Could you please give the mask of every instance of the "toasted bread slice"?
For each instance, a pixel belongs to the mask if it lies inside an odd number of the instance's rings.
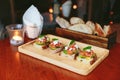
[[[94,35],[95,28],[95,24],[91,21],[87,21],[86,24],[87,25],[92,29]]]
[[[49,48],[47,49],[51,54],[55,54],[61,52],[63,50],[64,46],[63,47],[55,49],[54,50]]]
[[[112,32],[110,25],[104,25],[103,29],[105,33],[105,37],[109,36]]]
[[[65,19],[58,16],[56,19],[56,21],[61,28],[68,28],[70,25],[70,23],[66,20]]]
[[[102,37],[105,37],[105,33],[100,24],[96,23],[95,24],[95,28],[94,35]]]
[[[70,24],[80,24],[78,23],[84,24],[85,23],[81,18],[77,17],[71,17],[70,20]]]
[[[91,29],[88,25],[84,24],[75,24],[71,26],[67,29],[72,30],[84,33],[91,34],[93,33]]]

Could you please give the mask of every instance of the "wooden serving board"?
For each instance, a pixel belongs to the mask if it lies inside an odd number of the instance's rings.
[[[59,53],[53,54],[48,50],[46,49],[42,50],[44,49],[39,49],[34,46],[33,47],[33,43],[36,41],[34,40],[32,41],[31,41],[18,47],[18,51],[24,54],[31,56],[40,60],[42,60],[49,63],[53,64],[60,67],[71,71],[82,75],[87,75],[95,69],[108,55],[109,54],[109,50],[107,49],[102,48],[91,45],[89,46],[92,46],[92,48],[96,54],[98,58],[96,62],[95,63],[91,65],[89,64],[85,64],[75,60],[71,59],[67,57],[60,56]],[[63,44],[68,44],[70,41],[70,39],[64,38],[57,36],[49,34],[48,35],[51,39],[54,38],[58,38],[61,42],[62,40]],[[88,46],[90,45],[88,44],[87,44],[79,42],[76,41],[77,44],[81,49],[87,46]]]

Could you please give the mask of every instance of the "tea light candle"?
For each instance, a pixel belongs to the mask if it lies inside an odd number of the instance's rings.
[[[10,43],[14,45],[19,45],[23,43],[24,41],[22,37],[19,32],[20,31],[15,31],[12,37],[11,38]]]
[[[10,41],[11,44],[15,45],[19,45],[23,43],[24,42],[22,38],[23,37],[17,36],[13,36]]]
[[[7,25],[6,28],[9,34],[10,40],[10,44],[15,45],[13,46],[18,46],[24,43],[24,28],[22,24],[10,24],[12,25]]]

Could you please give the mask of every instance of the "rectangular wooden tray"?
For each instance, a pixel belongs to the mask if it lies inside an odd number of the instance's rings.
[[[41,49],[39,49],[34,46],[33,47],[33,43],[36,41],[34,40],[32,41],[31,41],[18,47],[18,51],[24,54],[31,56],[40,60],[43,60],[44,61],[60,67],[71,71],[82,75],[87,75],[95,69],[108,55],[109,54],[109,50],[107,49],[102,48],[98,47],[92,45],[79,42],[76,41],[77,44],[81,49],[89,45],[93,47],[92,48],[96,54],[98,58],[96,62],[95,63],[91,65],[87,64],[84,64],[78,61],[70,59],[66,57],[60,56],[58,53],[54,54],[53,54],[49,51]],[[57,38],[65,44],[70,42],[70,39],[64,38],[57,36],[49,34],[46,34],[51,38]]]
[[[112,32],[108,37],[101,37],[89,34],[87,34],[75,31],[62,28],[56,28],[56,33],[58,36],[65,37],[71,39],[75,39],[75,40],[89,44],[90,44],[100,47],[109,49],[116,43],[116,39],[117,33],[116,31]]]

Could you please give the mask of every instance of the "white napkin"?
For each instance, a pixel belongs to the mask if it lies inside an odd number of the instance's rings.
[[[26,25],[35,25],[41,27],[43,26],[43,18],[37,8],[33,5],[31,5],[26,11],[23,16],[23,23]]]
[[[43,18],[37,8],[33,5],[31,5],[26,11],[23,16],[23,23],[25,27],[27,35],[28,35],[28,37],[33,39],[34,38],[35,38],[41,33],[43,25]]]
[[[62,12],[64,17],[69,17],[71,11],[72,1],[70,0],[68,0],[62,4]]]

